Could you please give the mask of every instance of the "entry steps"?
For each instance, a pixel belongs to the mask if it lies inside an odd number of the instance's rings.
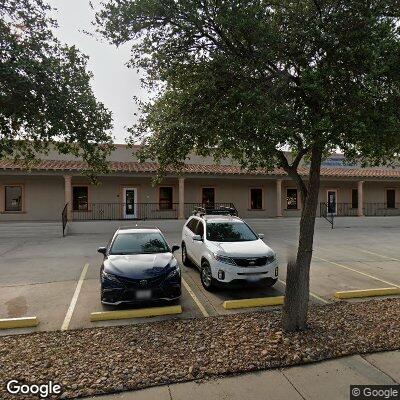
[[[4,222],[0,221],[0,238],[22,238],[26,237],[29,238],[33,237],[37,238],[44,237],[62,237],[62,226],[61,222],[28,222],[6,221]]]

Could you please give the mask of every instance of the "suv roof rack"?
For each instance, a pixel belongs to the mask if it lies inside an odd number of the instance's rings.
[[[212,207],[196,207],[193,212],[193,215],[199,216],[201,217],[205,215],[221,215],[238,216],[238,213],[235,207],[229,207],[221,206],[216,208]]]

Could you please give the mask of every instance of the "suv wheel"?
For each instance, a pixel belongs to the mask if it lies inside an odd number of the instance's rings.
[[[201,270],[200,272],[201,282],[203,286],[207,291],[211,291],[215,289],[215,281],[213,277],[212,278],[211,268],[209,264],[206,261],[202,263]]]
[[[182,242],[181,251],[182,249],[182,261],[183,265],[189,267],[191,266],[191,262],[187,254],[187,250],[184,242]]]

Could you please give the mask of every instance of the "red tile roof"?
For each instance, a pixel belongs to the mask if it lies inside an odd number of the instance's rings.
[[[321,167],[321,176],[326,177],[373,178],[400,178],[400,169],[384,168],[337,167]],[[265,169],[260,169],[249,171],[242,169],[238,166],[230,165],[218,165],[186,164],[184,168],[184,172],[191,174],[222,175],[247,175],[251,176],[270,175],[286,175],[285,171],[278,169],[269,172]],[[87,165],[81,161],[55,160],[42,160],[33,166],[31,170],[42,171],[84,171]],[[151,162],[146,162],[142,163],[136,162],[121,162],[111,161],[110,166],[111,170],[115,172],[150,173],[155,173],[158,167],[157,163]],[[26,169],[24,165],[6,160],[0,160],[0,169],[7,170],[18,170],[22,171]],[[307,175],[309,170],[305,167],[298,168],[301,175]],[[176,173],[174,169],[170,168],[167,172]]]

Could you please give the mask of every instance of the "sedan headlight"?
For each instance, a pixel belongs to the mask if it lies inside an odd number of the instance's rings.
[[[180,274],[180,270],[178,266],[176,266],[172,271],[171,270],[167,276],[167,279],[171,279],[179,276]]]
[[[213,255],[214,259],[220,262],[232,265],[236,265],[235,261],[232,258],[224,256],[219,255],[214,253]]]
[[[103,270],[102,273],[102,278],[106,280],[111,281],[115,283],[120,283],[120,282],[116,276],[112,274],[108,273]]]
[[[177,261],[174,257],[166,267],[173,268],[168,274],[166,279],[169,279],[174,278],[180,275],[180,269]]]

